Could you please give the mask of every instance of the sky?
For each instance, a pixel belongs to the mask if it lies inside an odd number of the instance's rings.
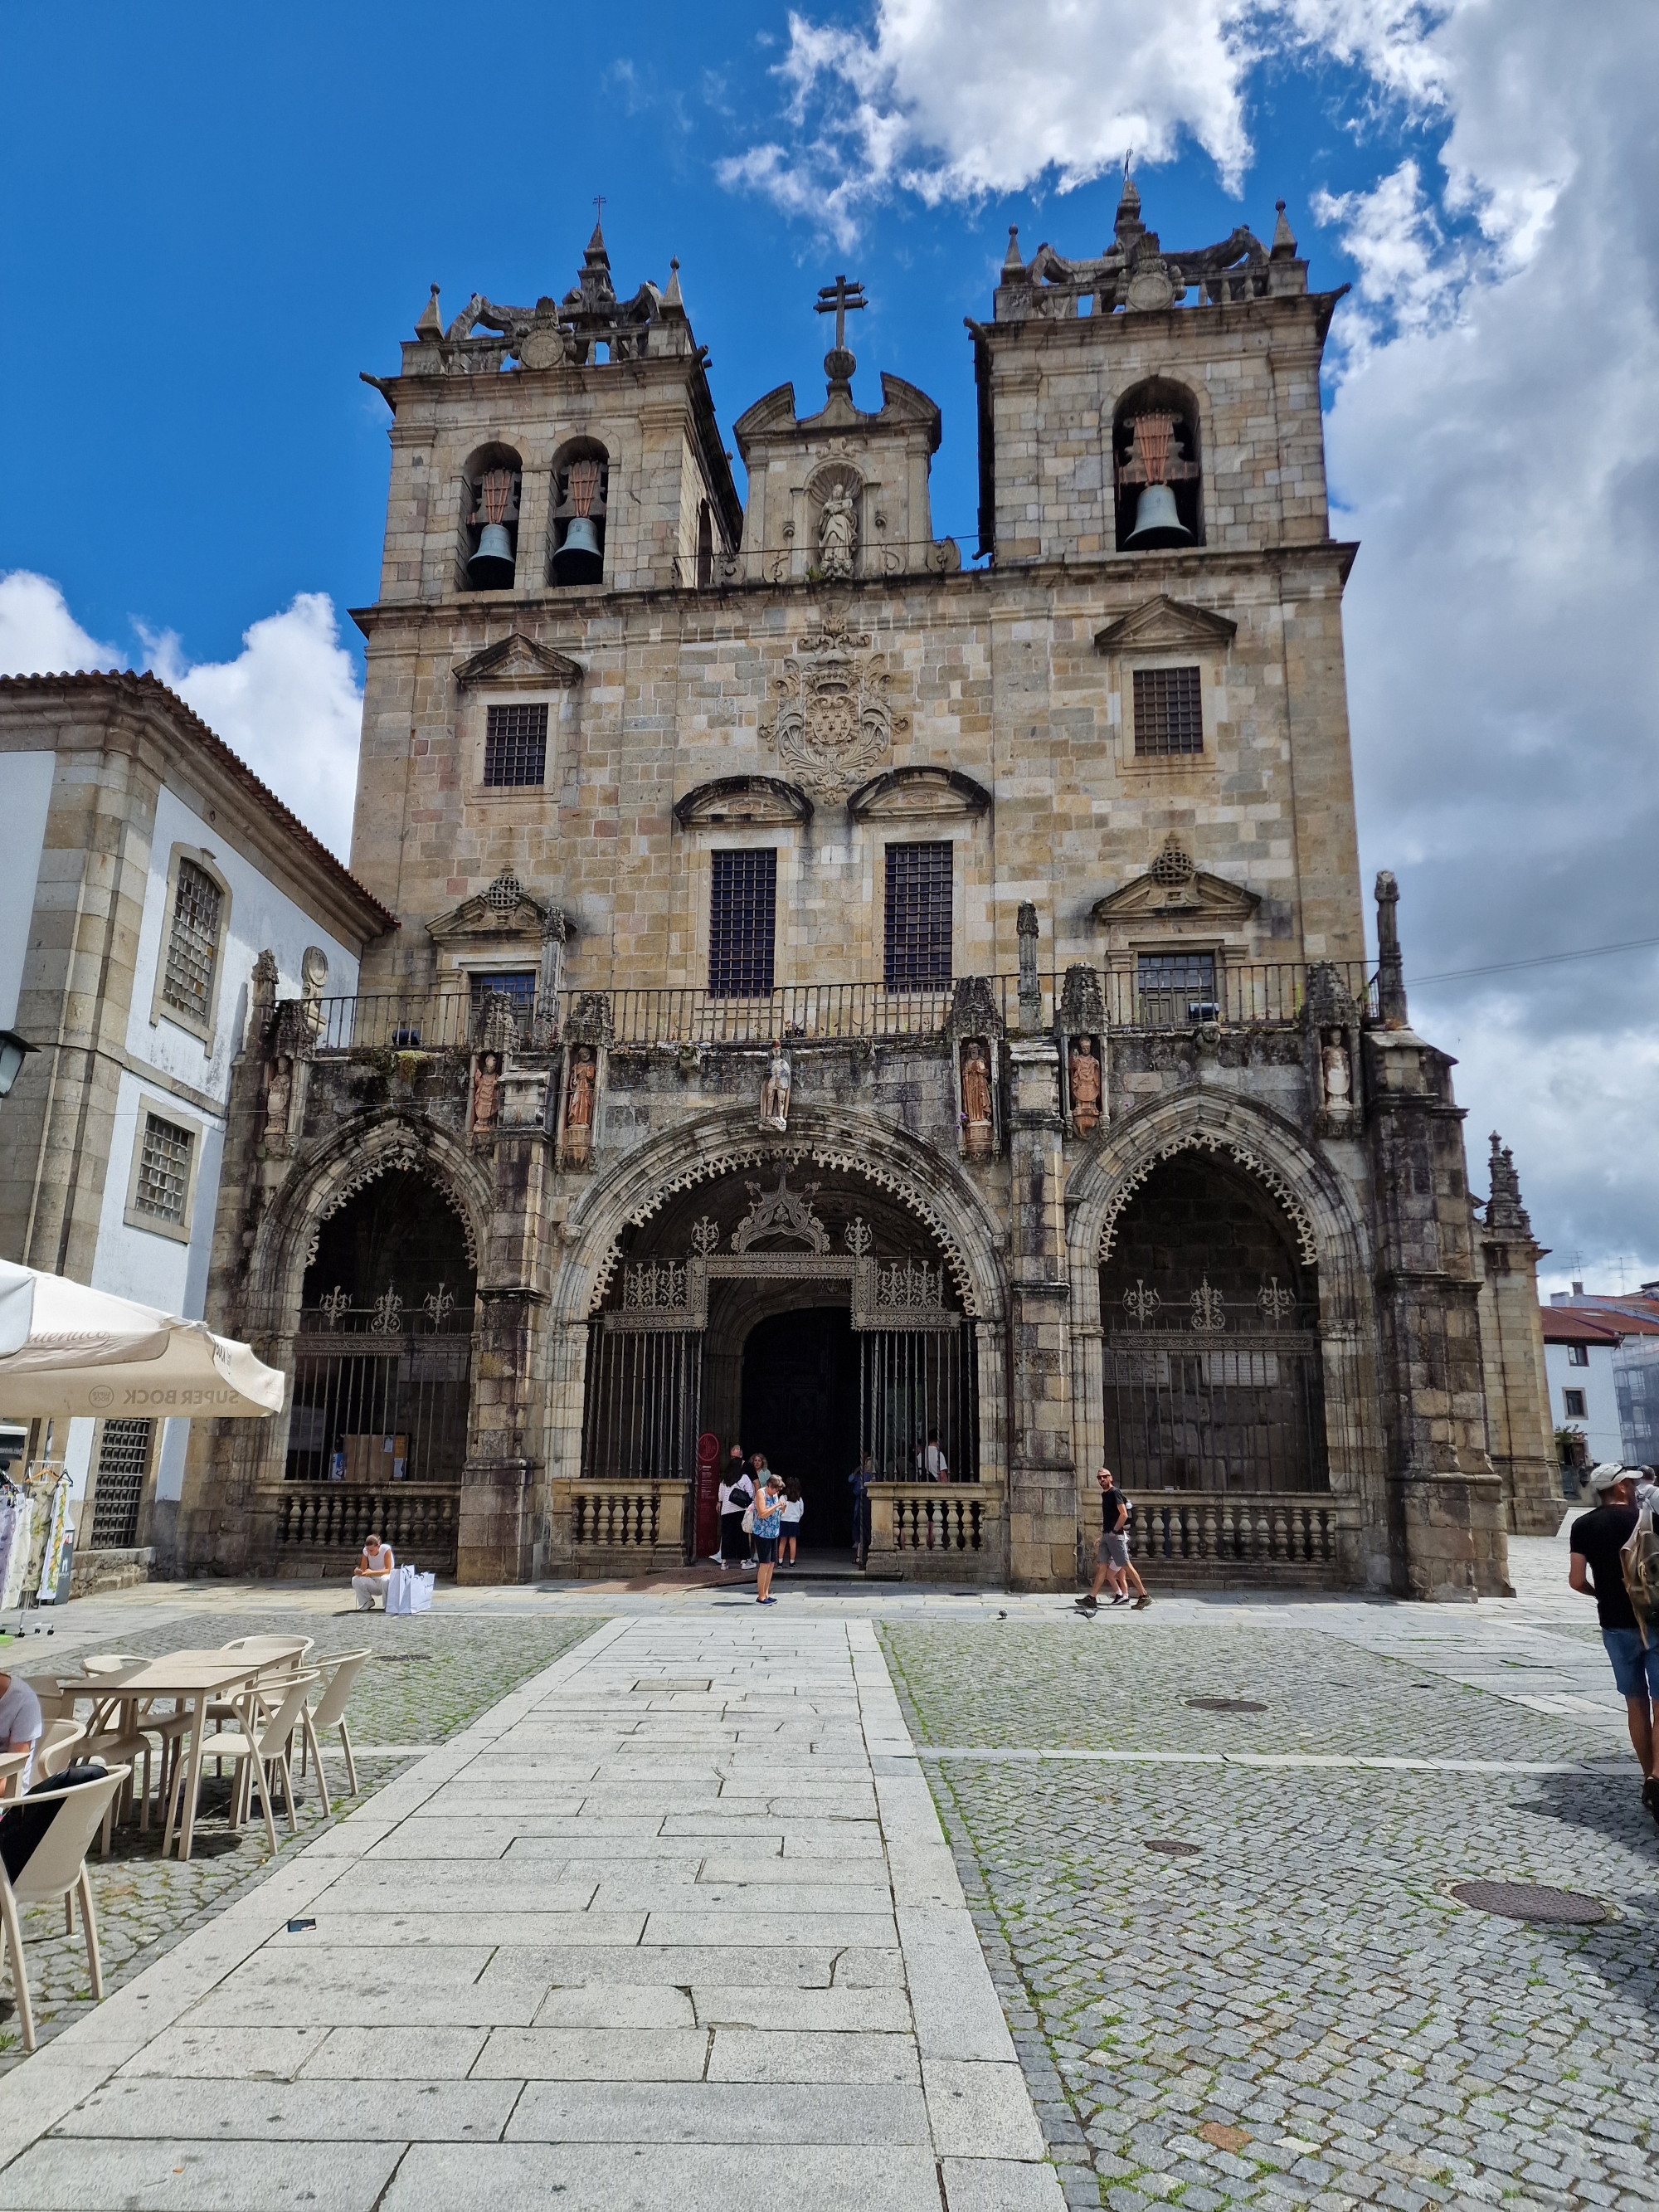
[[[1361,540],[1345,619],[1364,865],[1396,870],[1414,1024],[1455,1056],[1476,1189],[1492,1127],[1511,1144],[1546,1261],[1542,1281],[1614,1290],[1659,1277],[1659,769],[1652,664],[1659,567],[1659,10],[1639,0],[846,0],[573,6],[496,0],[482,38],[452,6],[289,3],[281,9],[8,3],[1,10],[0,329],[0,673],[116,665],[154,668],[339,852],[346,853],[361,693],[361,641],[347,611],[374,595],[387,470],[386,409],[357,372],[390,373],[434,281],[448,319],[472,291],[524,302],[573,282],[599,196],[619,292],[678,260],[723,424],[781,381],[815,393],[825,338],[811,302],[838,271],[863,279],[872,306],[849,325],[862,404],[878,405],[881,368],[920,384],[944,409],[933,513],[972,552],[976,501],[971,356],[963,315],[986,315],[1010,226],[1072,258],[1102,250],[1127,155],[1166,247],[1210,243],[1243,221],[1267,238],[1281,197],[1316,287],[1352,286],[1334,324],[1324,388],[1334,532]]]

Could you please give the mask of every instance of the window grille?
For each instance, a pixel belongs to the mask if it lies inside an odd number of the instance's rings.
[[[1215,956],[1212,953],[1193,954],[1140,954],[1137,961],[1137,994],[1139,1021],[1146,1025],[1161,1026],[1218,1018]]]
[[[149,1469],[155,1423],[146,1419],[107,1419],[103,1425],[94,1496],[91,1548],[131,1549],[136,1545],[144,1486]]]
[[[1563,1391],[1564,1408],[1564,1417],[1571,1419],[1586,1419],[1586,1393],[1582,1390],[1569,1389]]]
[[[139,1173],[133,1201],[135,1210],[167,1222],[181,1224],[185,1221],[189,1190],[192,1132],[149,1111],[145,1117]]]
[[[174,904],[163,973],[162,994],[163,1001],[205,1025],[210,1015],[223,896],[216,881],[199,865],[182,857],[179,863]]]
[[[488,996],[499,995],[510,1000],[515,1021],[523,1028],[533,1020],[538,977],[535,969],[493,973],[473,971],[470,977],[471,1010],[476,1016]]]
[[[491,705],[487,709],[483,783],[494,787],[540,787],[544,781],[549,711],[546,702]]]
[[[947,842],[889,845],[886,854],[884,983],[890,992],[949,982],[952,974],[952,847]]]
[[[1134,670],[1133,678],[1134,751],[1138,757],[1201,754],[1204,749],[1200,692],[1200,672],[1197,665]]]
[[[775,849],[716,851],[712,854],[709,970],[709,995],[724,999],[769,996],[774,988],[776,866]]]

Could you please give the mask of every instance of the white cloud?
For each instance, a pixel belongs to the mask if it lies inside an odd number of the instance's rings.
[[[175,634],[134,624],[143,646],[143,664],[186,701],[339,858],[349,857],[362,704],[355,663],[339,640],[336,612],[327,594],[302,592],[283,611],[257,622],[244,634],[241,653],[225,663],[190,663]],[[57,583],[21,569],[0,576],[0,674],[58,673],[131,666],[132,657],[93,639],[75,619]]]
[[[15,675],[62,673],[124,666],[124,656],[114,647],[99,643],[82,629],[70,613],[60,587],[50,579],[22,569],[0,575],[0,674]]]
[[[143,633],[152,668],[267,782],[319,837],[343,859],[349,855],[362,706],[355,663],[339,640],[334,605],[326,593],[301,593],[285,611],[255,622],[244,635],[242,653],[228,662],[187,664],[174,635]]]

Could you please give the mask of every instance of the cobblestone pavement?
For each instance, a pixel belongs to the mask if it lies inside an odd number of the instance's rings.
[[[1659,2205],[1659,2081],[1650,2059],[1659,2008],[1659,1834],[1642,1808],[1618,1705],[1585,1670],[1584,1639],[1502,1610],[1308,1607],[1250,1628],[1164,1626],[1162,1615],[967,1625],[896,1624],[879,1632],[903,1711],[921,1755],[1070,2204],[1297,2207]],[[1590,1893],[1610,1916],[1589,1928],[1527,1924],[1468,1910],[1448,1893],[1472,1879],[1540,1883]],[[1558,1662],[1575,1709],[1540,1709],[1535,1684]],[[1211,1714],[1183,1702],[1205,1695],[1249,1698],[1267,1712]]]
[[[359,1677],[348,1716],[358,1758],[360,1796],[345,1799],[343,1762],[325,1751],[337,1815],[365,1801],[422,1747],[441,1742],[591,1632],[596,1620],[569,1616],[479,1620],[432,1613],[407,1620],[278,1605],[212,1612],[205,1625],[198,1610],[125,1620],[119,1639],[27,1638],[5,1647],[0,1659],[27,1676],[72,1662],[75,1650],[110,1650],[151,1657],[200,1643],[216,1646],[244,1634],[289,1632],[313,1637],[318,1658],[369,1645],[375,1656]],[[272,1871],[259,1816],[234,1838],[223,1822],[228,1784],[207,1796],[191,1863],[159,1856],[159,1829],[118,1828],[109,1859],[89,1860],[106,1990],[118,1986]],[[33,1907],[22,1917],[38,2036],[42,2041],[93,2009],[81,1938],[66,1939],[57,1908]],[[296,1790],[297,1837],[278,1815],[279,1858],[300,1848],[327,1824],[318,1791],[307,1780]],[[0,2073],[23,2057],[9,1984],[0,2004]]]

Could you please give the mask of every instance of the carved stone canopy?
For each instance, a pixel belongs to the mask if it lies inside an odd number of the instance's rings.
[[[947,816],[980,816],[988,811],[994,803],[991,792],[962,771],[928,766],[908,766],[890,769],[862,783],[847,799],[847,813],[855,821]]]
[[[1103,925],[1175,917],[1203,921],[1219,925],[1244,923],[1257,913],[1261,902],[1260,896],[1241,885],[1199,870],[1176,833],[1171,832],[1149,870],[1095,902],[1092,919]]]
[[[461,689],[486,684],[493,689],[546,690],[571,688],[581,680],[584,672],[580,665],[562,653],[541,645],[516,631],[503,640],[486,647],[453,665],[453,673]]]
[[[675,802],[672,813],[682,830],[702,824],[751,823],[802,824],[812,819],[813,802],[799,787],[782,779],[757,775],[738,775],[718,779],[699,785]]]
[[[1164,653],[1175,651],[1225,650],[1236,635],[1237,625],[1233,620],[1194,605],[1176,601],[1159,593],[1097,632],[1094,641],[1097,651],[1108,655],[1133,652]]]
[[[427,926],[429,937],[439,945],[463,945],[480,940],[509,939],[541,940],[556,917],[568,927],[568,919],[529,894],[515,877],[507,874],[497,878],[484,891],[472,896]]]

